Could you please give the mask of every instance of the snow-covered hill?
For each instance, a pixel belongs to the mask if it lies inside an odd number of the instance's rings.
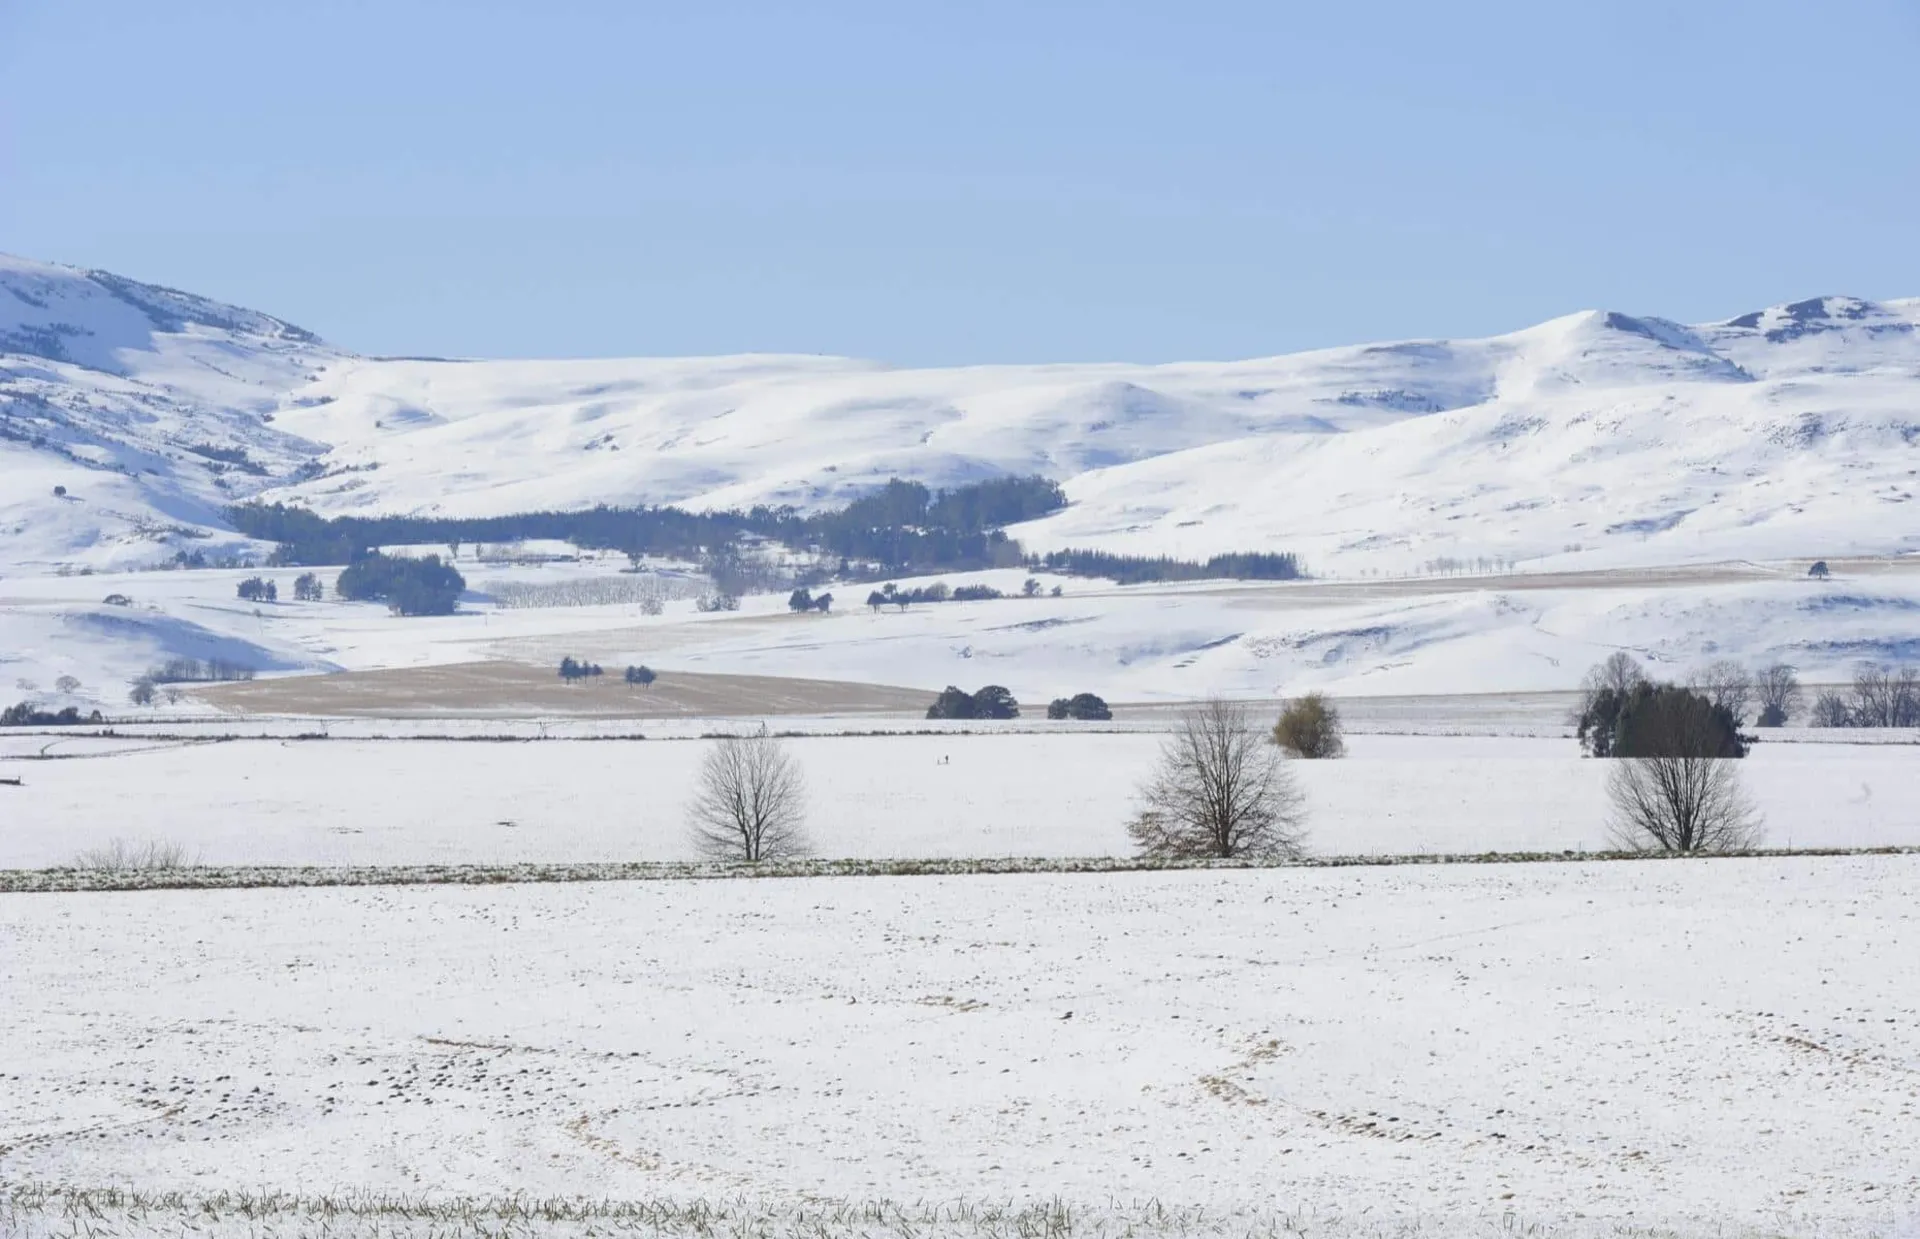
[[[1514,560],[1580,567],[1711,559],[1887,553],[1920,548],[1920,301],[1869,303],[1839,296],[1794,303],[1703,326],[1590,311],[1489,340],[1402,342],[1223,364],[998,366],[908,370],[841,358],[772,356],[586,361],[446,361],[355,357],[279,320],[100,273],[0,257],[0,564],[143,565],[188,544],[219,545],[219,505],[257,495],[341,513],[485,514],[608,503],[836,503],[896,474],[942,485],[1012,472],[1039,472],[1065,481],[1072,507],[1014,532],[1033,550],[1075,545],[1198,556],[1225,550],[1298,549],[1314,570],[1342,575],[1414,570],[1435,560]]]

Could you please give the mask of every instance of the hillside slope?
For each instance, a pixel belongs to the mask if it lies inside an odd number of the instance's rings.
[[[278,319],[100,273],[0,257],[0,565],[145,566],[183,548],[237,542],[218,522],[219,505],[253,495],[343,513],[485,514],[608,503],[677,503],[695,507],[838,502],[895,474],[943,485],[1016,471],[1064,480],[1073,506],[1014,532],[1034,550],[1073,545],[1189,555],[1244,549],[1298,549],[1313,569],[1345,575],[1416,570],[1439,559],[1541,561],[1580,567],[1717,558],[1890,553],[1919,547],[1920,303],[1817,298],[1699,327],[1593,311],[1491,339],[1365,345],[1227,364],[994,366],[908,370],[840,358],[764,356],[586,361],[442,361],[353,357]]]

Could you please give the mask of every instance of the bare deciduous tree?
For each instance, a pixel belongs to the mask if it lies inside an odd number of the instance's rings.
[[[1737,726],[1744,725],[1754,692],[1754,679],[1739,663],[1732,660],[1719,660],[1704,667],[1691,678],[1688,686],[1715,705],[1726,708]]]
[[[1614,834],[1619,845],[1635,850],[1654,850],[1683,853],[1736,851],[1755,845],[1760,835],[1760,819],[1742,789],[1734,759],[1692,756],[1621,758],[1610,764],[1607,788],[1615,809]]]
[[[1920,672],[1910,666],[1899,670],[1875,664],[1861,664],[1855,672],[1851,705],[1852,725],[1863,727],[1920,727]]]
[[[811,850],[804,831],[805,789],[801,770],[777,739],[765,734],[717,739],[703,759],[695,797],[688,810],[690,835],[697,850],[709,859],[754,862],[802,857]]]
[[[1757,678],[1756,690],[1760,706],[1759,725],[1767,727],[1783,726],[1802,709],[1803,698],[1801,686],[1794,669],[1786,664],[1773,664],[1762,671]]]
[[[1812,726],[1824,728],[1840,728],[1854,725],[1852,711],[1845,699],[1837,693],[1830,691],[1818,693],[1812,708],[1810,721]]]
[[[1163,747],[1156,770],[1139,792],[1144,807],[1127,827],[1142,856],[1162,858],[1233,857],[1290,858],[1303,853],[1305,804],[1278,750],[1253,724],[1245,706],[1215,698],[1184,712]]]
[[[1590,668],[1582,682],[1580,703],[1573,716],[1575,722],[1590,714],[1596,701],[1604,692],[1611,691],[1617,699],[1624,699],[1639,685],[1648,681],[1642,664],[1624,651],[1617,651],[1601,662]]]

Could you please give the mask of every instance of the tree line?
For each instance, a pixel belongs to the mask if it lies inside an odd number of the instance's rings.
[[[400,516],[328,517],[286,504],[251,502],[226,507],[224,517],[239,533],[278,544],[268,563],[275,566],[352,565],[387,545],[441,545],[550,539],[592,550],[614,550],[635,558],[654,555],[701,563],[723,593],[738,594],[759,586],[739,548],[754,537],[839,562],[839,576],[871,580],[875,575],[974,570],[1024,566],[1067,574],[1111,577],[1123,583],[1221,578],[1286,580],[1303,575],[1291,553],[1235,553],[1194,561],[1070,549],[1032,557],[1004,532],[1007,526],[1049,515],[1067,506],[1059,483],[1038,475],[1002,477],[938,490],[897,478],[839,508],[803,514],[787,504],[695,513],[669,505],[611,506],[469,518]]]

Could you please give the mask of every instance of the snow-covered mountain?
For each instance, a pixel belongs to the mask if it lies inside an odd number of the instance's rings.
[[[1885,553],[1920,548],[1920,301],[1805,300],[1697,327],[1609,312],[1583,312],[1493,339],[1362,345],[1245,362],[897,368],[850,359],[794,356],[499,362],[367,358],[347,353],[277,319],[105,274],[0,257],[0,564],[137,565],[234,537],[219,526],[219,505],[253,495],[343,513],[485,514],[608,503],[676,503],[694,507],[837,502],[895,475],[943,485],[1018,471],[1064,480],[1073,506],[1014,532],[1034,550],[1069,545],[1196,556],[1227,550],[1297,549],[1315,570],[1344,574],[1412,569],[1436,559],[1516,559],[1578,566],[1713,559]]]

